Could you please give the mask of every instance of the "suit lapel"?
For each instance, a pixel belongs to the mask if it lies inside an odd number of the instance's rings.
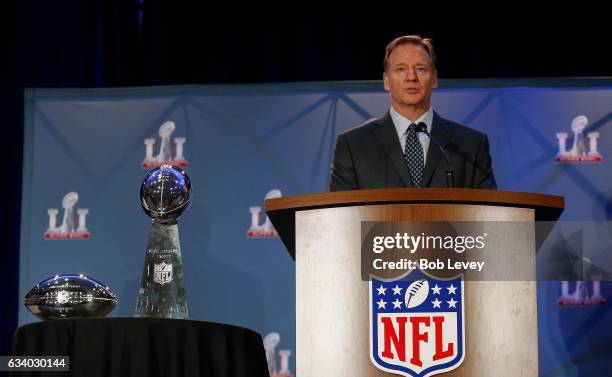
[[[393,165],[399,174],[403,183],[404,183],[406,187],[413,187],[406,162],[398,138],[396,130],[389,112],[388,110],[382,117],[376,120],[377,125],[374,129],[376,136],[392,162]]]
[[[433,141],[430,141],[423,176],[423,187],[429,187],[434,173],[440,163],[441,164],[445,170],[445,162],[439,160],[443,160],[443,156]],[[454,130],[449,123],[435,112],[434,113],[431,134],[446,150],[446,146],[450,139]]]

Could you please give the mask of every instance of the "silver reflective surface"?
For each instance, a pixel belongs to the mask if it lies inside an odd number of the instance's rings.
[[[57,275],[41,282],[31,289],[25,296],[24,304],[32,313],[42,320],[64,318],[104,317],[114,309],[117,303],[117,298],[108,287],[97,281],[82,275],[68,274],[70,275]]]
[[[155,221],[161,223],[173,223],[189,205],[192,195],[190,179],[183,170],[175,166],[169,165],[163,165],[147,173],[141,186],[140,193],[140,199],[143,210]]]

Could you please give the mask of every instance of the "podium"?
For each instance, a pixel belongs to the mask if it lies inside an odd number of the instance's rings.
[[[500,263],[516,263],[530,279],[515,281],[464,281],[464,356],[459,365],[440,375],[468,377],[538,376],[538,355],[535,251],[545,234],[536,233],[535,221],[556,222],[564,207],[564,197],[526,193],[471,189],[373,189],[304,195],[265,200],[266,212],[296,264],[296,375],[301,376],[389,376],[403,373],[383,371],[371,362],[370,327],[370,284],[361,277],[361,221],[409,222],[446,221],[503,221],[528,223],[527,233],[502,235],[512,244],[512,253],[500,253],[494,257]]]

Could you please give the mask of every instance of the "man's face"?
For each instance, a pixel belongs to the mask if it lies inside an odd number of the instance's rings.
[[[398,110],[405,108],[419,109],[425,111],[430,107],[432,90],[438,86],[437,73],[433,68],[432,60],[424,47],[413,44],[402,44],[393,49],[388,59],[388,63],[386,71],[383,75],[384,87],[390,94],[393,106]]]

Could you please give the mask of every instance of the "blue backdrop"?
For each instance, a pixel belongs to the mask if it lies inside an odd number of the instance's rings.
[[[138,191],[148,165],[146,143],[153,144],[149,157],[160,154],[159,127],[169,120],[177,127],[167,140],[173,158],[182,145],[184,159],[174,162],[185,165],[194,187],[193,204],[179,222],[190,318],[245,326],[263,333],[280,332],[279,349],[295,350],[295,305],[294,264],[280,240],[271,236],[264,217],[254,218],[270,190],[280,190],[283,196],[327,191],[328,173],[336,134],[386,112],[390,102],[380,82],[350,82],[271,85],[201,86],[80,90],[26,90],[20,285],[21,297],[40,280],[55,274],[82,272],[109,285],[120,301],[112,316],[131,316],[134,309],[150,221],[139,206]],[[609,220],[612,214],[612,181],[608,162],[612,155],[612,81],[443,81],[434,95],[434,108],[442,115],[488,133],[499,189],[555,194],[567,197],[563,220]],[[612,363],[612,313],[609,305],[561,307],[556,304],[562,289],[558,282],[541,282],[538,289],[541,376],[607,375]],[[559,151],[557,133],[568,132],[567,149],[572,148],[572,121],[582,115],[587,118],[585,138],[589,132],[599,132],[597,143],[603,162],[558,165],[554,160]],[[70,192],[78,192],[74,215],[80,212],[82,239],[45,239],[45,234],[62,238],[63,197]],[[36,319],[23,306],[20,312],[20,325]],[[602,292],[610,302],[610,287],[603,283]],[[289,368],[294,371],[294,355]]]

